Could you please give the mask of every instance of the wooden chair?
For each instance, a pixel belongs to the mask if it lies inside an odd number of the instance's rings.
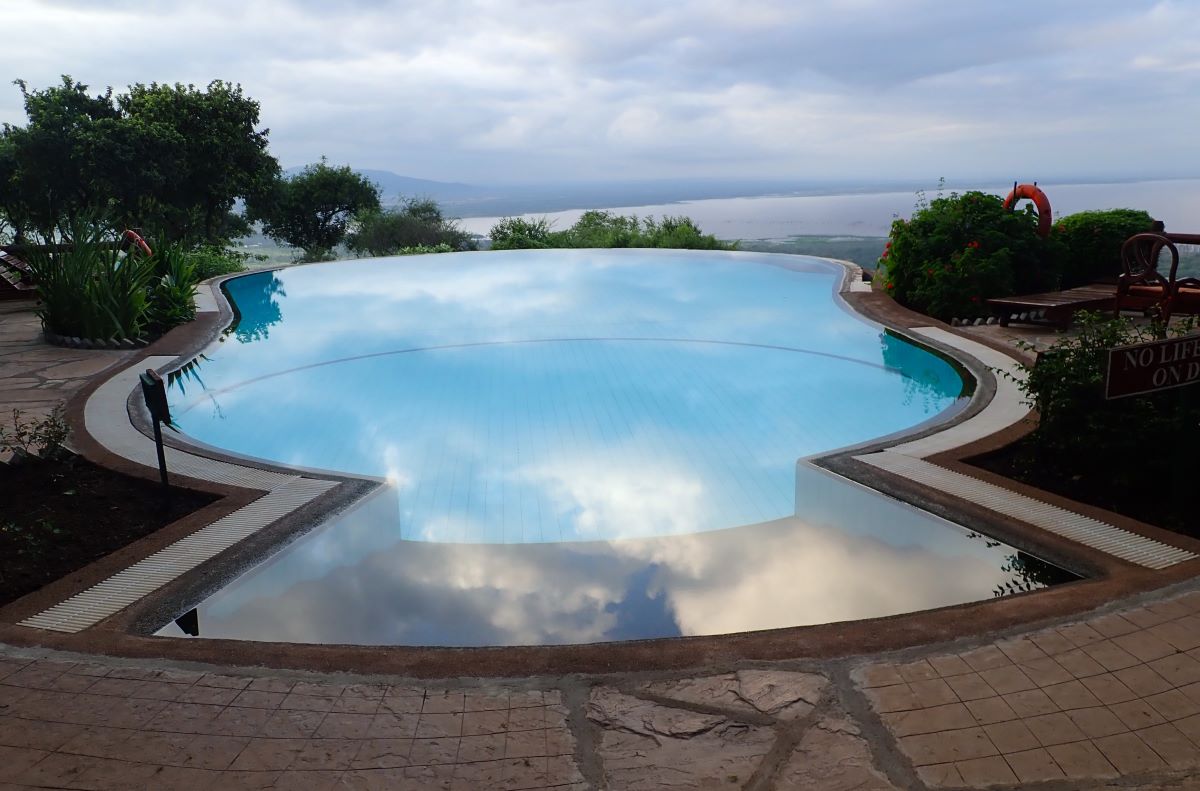
[[[1122,263],[1124,271],[1118,280],[1116,299],[1114,305],[1114,316],[1125,310],[1140,310],[1155,315],[1166,323],[1174,313],[1200,314],[1200,279],[1194,278],[1177,279],[1179,255],[1175,242],[1194,243],[1195,235],[1186,234],[1140,233],[1129,238],[1122,246]],[[1169,273],[1165,278],[1159,270],[1159,263],[1163,250],[1169,251],[1170,259]]]

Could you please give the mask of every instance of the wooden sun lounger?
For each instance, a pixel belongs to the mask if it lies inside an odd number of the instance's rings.
[[[1069,326],[1075,313],[1084,310],[1109,310],[1113,308],[1116,298],[1116,288],[1112,285],[1098,283],[1065,290],[1013,297],[986,300],[993,313],[997,315],[1001,326],[1008,326],[1014,315],[1025,313],[1039,314],[1041,318],[1026,318],[1029,323],[1049,323],[1065,328]]]
[[[29,266],[25,261],[9,251],[0,249],[0,299],[33,298],[37,296],[37,291],[32,279],[32,273]]]

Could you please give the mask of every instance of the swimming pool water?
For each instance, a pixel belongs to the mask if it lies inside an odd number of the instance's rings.
[[[674,535],[762,522],[794,512],[794,465],[798,458],[910,428],[956,404],[964,383],[947,362],[848,314],[832,297],[841,270],[809,260],[779,262],[776,257],[617,251],[439,255],[340,263],[249,275],[227,284],[240,321],[194,370],[206,387],[198,390],[185,378],[173,378],[172,412],[184,432],[210,445],[289,464],[386,477],[399,489],[400,539],[442,542],[517,543]]]
[[[909,612],[1040,587],[1072,576],[1023,553],[808,465],[798,459],[912,428],[964,404],[964,380],[947,361],[854,316],[836,300],[841,268],[812,258],[736,253],[628,250],[489,252],[341,262],[252,274],[226,283],[239,317],[228,333],[169,381],[172,412],[183,431],[203,443],[282,463],[385,477],[390,484],[217,591],[197,608],[201,636],[306,642],[453,645],[571,643],[763,629]]]

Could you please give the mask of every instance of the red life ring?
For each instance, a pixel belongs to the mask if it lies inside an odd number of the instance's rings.
[[[1011,209],[1018,200],[1025,199],[1031,200],[1037,209],[1039,221],[1038,228],[1038,234],[1044,238],[1048,237],[1051,233],[1053,221],[1050,202],[1045,194],[1036,184],[1017,184],[1004,200],[1003,205],[1004,209]]]
[[[136,232],[128,228],[124,233],[126,240],[132,245],[136,246],[147,256],[152,256],[153,254],[151,249],[144,239]]]

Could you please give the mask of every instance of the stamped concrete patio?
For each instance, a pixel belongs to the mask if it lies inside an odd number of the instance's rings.
[[[1189,583],[1185,590],[1126,604],[1088,618],[982,643],[930,647],[892,655],[819,662],[758,663],[691,673],[427,681],[381,676],[333,675],[111,659],[10,648],[0,649],[0,789],[492,789],[921,789],[1005,787],[1059,789],[1200,789],[1200,586]]]
[[[133,660],[0,645],[0,791],[31,788],[112,789],[368,789],[922,789],[927,788],[1200,789],[1200,581],[1187,581],[1169,590],[1124,599],[1087,615],[977,639],[822,661],[732,662],[673,672],[417,680],[386,675],[327,674],[158,660]],[[65,396],[131,353],[74,351],[42,345],[29,306],[0,305],[0,409],[45,414]]]

